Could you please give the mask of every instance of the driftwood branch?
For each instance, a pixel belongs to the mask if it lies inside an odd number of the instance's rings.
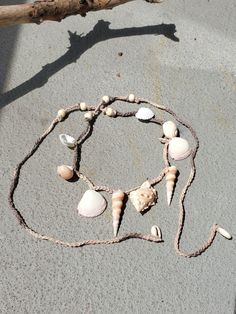
[[[111,9],[116,6],[117,6],[133,0],[38,0],[33,3],[13,5],[0,6],[0,26],[8,26],[16,24],[30,23],[34,23],[39,24],[46,20],[55,21],[60,21],[68,16],[80,14],[81,16],[85,16],[87,12],[100,10],[107,9]],[[163,1],[161,0],[145,0],[149,2],[153,2],[158,3]]]

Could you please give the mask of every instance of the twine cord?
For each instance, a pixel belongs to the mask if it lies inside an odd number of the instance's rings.
[[[196,146],[192,149],[190,157],[191,163],[191,170],[187,182],[180,193],[179,202],[179,214],[177,231],[174,241],[174,247],[178,255],[186,257],[195,257],[201,254],[209,248],[213,242],[217,232],[218,225],[213,223],[207,241],[201,245],[198,249],[192,252],[186,252],[180,249],[180,241],[183,230],[185,217],[185,212],[184,201],[188,191],[194,179],[196,172],[195,159],[199,145],[199,140],[194,129],[186,122],[181,119],[170,109],[145,99],[136,97],[133,102],[126,96],[116,96],[114,97],[109,97],[109,102],[100,101],[96,106],[91,106],[87,105],[87,110],[93,113],[92,119],[86,122],[86,128],[78,137],[74,148],[73,165],[73,169],[77,176],[88,185],[90,189],[97,191],[103,191],[112,194],[116,189],[101,185],[96,185],[84,174],[79,171],[79,164],[78,157],[80,153],[82,145],[91,134],[93,130],[93,125],[100,114],[105,111],[105,108],[116,101],[120,101],[139,104],[142,103],[148,104],[158,109],[166,112],[173,116],[176,120],[190,131]],[[106,244],[111,244],[118,243],[130,239],[140,239],[157,243],[164,242],[159,236],[134,232],[127,233],[125,235],[103,240],[88,240],[73,242],[68,242],[46,235],[44,235],[34,230],[26,222],[19,209],[16,208],[14,201],[14,194],[19,183],[21,169],[27,161],[31,158],[48,135],[53,131],[57,124],[63,121],[64,117],[58,116],[52,122],[49,127],[37,140],[30,151],[16,167],[13,177],[8,198],[9,204],[19,223],[30,235],[38,239],[45,240],[67,247],[75,248],[87,245]],[[168,157],[168,139],[163,139],[164,146],[163,153],[163,158],[165,167],[157,177],[149,180],[151,185],[155,185],[161,182],[165,176],[170,164]],[[63,109],[67,117],[73,112],[81,110],[79,103]],[[137,111],[124,112],[116,111],[116,117],[134,117]],[[153,118],[148,122],[154,122],[161,125],[165,122],[161,119]],[[128,195],[133,191],[137,190],[141,186],[137,186],[123,192]]]

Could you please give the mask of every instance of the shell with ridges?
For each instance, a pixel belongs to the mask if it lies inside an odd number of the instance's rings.
[[[170,139],[174,137],[176,137],[178,132],[177,127],[175,123],[171,121],[168,121],[164,122],[162,126],[163,130],[163,132],[166,138],[170,138]]]
[[[151,187],[151,186],[148,180],[142,184],[140,188],[130,193],[130,199],[132,203],[138,212],[142,212],[146,209],[155,204],[157,200],[157,193],[155,189]]]
[[[179,137],[174,137],[170,140],[169,144],[168,151],[171,158],[178,161],[186,158],[191,154],[191,150],[187,141],[187,140],[184,139]]]
[[[59,138],[62,144],[70,148],[73,148],[75,145],[76,141],[72,136],[65,134],[61,134],[60,133]]]
[[[178,170],[177,169],[175,166],[170,166],[172,167],[169,167],[167,172],[165,176],[166,182],[167,200],[168,206],[170,205],[172,198],[173,193],[176,180]]]
[[[154,114],[151,109],[145,107],[141,107],[138,111],[135,116],[136,116],[137,119],[141,120],[145,120],[147,121],[153,118],[154,116]]]
[[[113,224],[113,228],[114,236],[117,236],[118,231],[120,223],[121,216],[122,214],[123,202],[125,195],[123,191],[119,190],[117,191],[115,191],[112,195],[112,208]]]
[[[94,217],[98,216],[103,213],[106,207],[106,201],[103,196],[99,193],[93,190],[87,190],[84,194],[80,201],[78,205],[78,213],[83,216],[88,217]]]

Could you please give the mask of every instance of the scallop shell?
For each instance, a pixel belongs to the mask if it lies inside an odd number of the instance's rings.
[[[220,227],[218,227],[217,229],[217,233],[218,231],[221,235],[230,240],[231,238],[232,240],[232,237],[229,232],[224,229]]]
[[[171,121],[168,121],[164,122],[162,126],[163,130],[163,132],[166,138],[170,138],[170,139],[174,137],[176,137],[178,132],[177,127],[175,123]]]
[[[130,199],[132,203],[138,212],[142,212],[146,209],[155,204],[157,199],[157,194],[156,190],[152,188],[149,182],[150,181],[145,181],[141,186],[140,188],[130,193]]]
[[[190,155],[191,151],[190,147],[187,141],[187,140],[184,139],[179,137],[173,137],[170,141],[168,151],[171,158],[175,160],[181,160],[186,158]]]
[[[60,133],[59,138],[62,144],[70,148],[73,148],[75,145],[76,141],[72,136],[65,134],[61,134]]]
[[[138,111],[135,116],[136,116],[137,119],[142,120],[149,120],[154,117],[154,114],[151,109],[143,107],[141,107]]]
[[[78,205],[78,213],[83,216],[88,217],[94,217],[98,216],[103,213],[106,207],[106,201],[103,196],[99,193],[93,190],[87,190],[84,194],[80,201]]]

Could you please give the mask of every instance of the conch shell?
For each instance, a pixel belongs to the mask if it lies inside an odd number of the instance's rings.
[[[113,225],[113,229],[114,235],[116,238],[118,231],[120,222],[121,214],[122,214],[123,202],[125,195],[121,190],[117,190],[119,191],[115,191],[112,195],[112,207]]]
[[[146,209],[155,204],[157,200],[157,193],[155,189],[151,187],[151,186],[148,180],[142,184],[140,188],[130,193],[130,199],[132,203],[138,212],[142,212]]]
[[[172,199],[175,184],[178,170],[177,169],[175,166],[172,166],[168,168],[168,172],[167,172],[165,177],[166,181],[167,201],[169,207],[170,204]]]

